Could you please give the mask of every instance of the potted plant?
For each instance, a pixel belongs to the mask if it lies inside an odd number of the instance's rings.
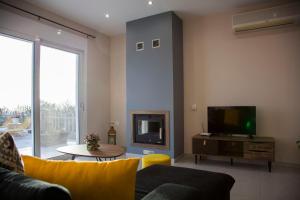
[[[100,140],[99,136],[95,134],[87,134],[87,136],[86,136],[84,141],[86,142],[87,146],[87,150],[90,151],[94,151],[99,150],[97,149],[101,146],[98,143]]]

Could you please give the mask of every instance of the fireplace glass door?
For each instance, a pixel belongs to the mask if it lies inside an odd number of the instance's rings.
[[[147,144],[164,145],[166,144],[165,127],[165,115],[159,114],[134,114],[133,119],[133,125],[134,129],[133,132],[134,142],[137,143]]]

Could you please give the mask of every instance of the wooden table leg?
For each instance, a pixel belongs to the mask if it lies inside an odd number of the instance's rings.
[[[95,157],[97,161],[101,162],[103,160],[99,157]]]
[[[268,171],[271,172],[272,170],[272,161],[268,161]]]

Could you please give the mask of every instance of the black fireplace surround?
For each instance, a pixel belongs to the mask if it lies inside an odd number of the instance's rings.
[[[163,114],[133,114],[132,118],[133,122],[133,141],[134,143],[145,144],[162,145],[162,146],[166,145],[166,122],[165,115]]]

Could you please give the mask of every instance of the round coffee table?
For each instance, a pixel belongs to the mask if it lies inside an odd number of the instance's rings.
[[[125,153],[125,148],[117,145],[104,144],[100,144],[100,146],[99,150],[93,151],[88,151],[86,145],[87,144],[81,144],[77,145],[73,145],[61,147],[57,148],[56,150],[62,153],[72,155],[72,160],[79,156],[86,157],[93,157],[98,161],[103,161],[103,159],[115,159]]]

